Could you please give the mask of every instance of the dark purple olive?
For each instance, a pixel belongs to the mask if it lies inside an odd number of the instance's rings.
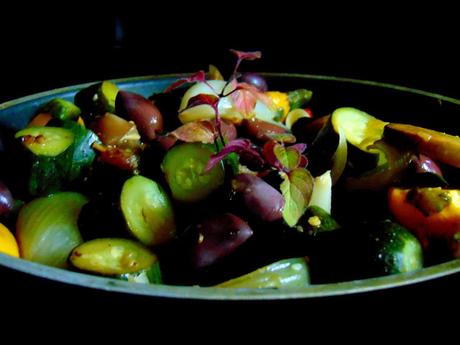
[[[258,141],[263,142],[270,140],[272,140],[272,136],[274,135],[287,133],[286,129],[278,125],[261,120],[255,119],[250,119],[252,120],[247,120],[243,122],[243,126],[245,134],[249,137]]]
[[[254,175],[245,173],[237,175],[232,184],[238,199],[241,198],[247,210],[261,220],[269,222],[282,218],[282,210],[284,206],[284,199],[280,192],[274,188],[269,184],[259,177]]]
[[[268,88],[265,78],[264,78],[258,74],[250,72],[246,73],[244,73],[241,77],[241,81],[252,85],[256,87],[259,91],[265,92],[269,89]]]
[[[3,184],[0,180],[0,215],[6,214],[12,210],[14,205],[14,200],[10,191],[5,184]]]
[[[131,92],[123,91],[119,91],[116,98],[116,114],[129,120],[134,121],[141,135],[148,140],[152,140],[156,138],[157,134],[163,132],[163,118],[161,113],[157,107],[152,102],[140,95]]]
[[[419,154],[417,158],[413,161],[415,165],[416,173],[431,173],[442,176],[442,172],[438,165],[430,158],[429,157],[422,154]]]
[[[211,265],[217,261],[229,255],[233,252],[241,245],[252,236],[253,232],[247,223],[240,218],[230,213],[214,216],[205,219],[196,225],[195,229],[197,232],[197,238],[192,249],[192,264],[195,269],[200,269]]]

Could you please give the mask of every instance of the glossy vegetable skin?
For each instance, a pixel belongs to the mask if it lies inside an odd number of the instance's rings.
[[[368,244],[369,258],[370,274],[377,276],[409,272],[418,270],[423,268],[423,253],[421,245],[417,238],[406,229],[399,225],[390,221],[384,221],[370,226],[369,233],[369,246]]]
[[[208,172],[205,172],[206,165],[209,159],[214,152],[212,146],[196,143],[184,143],[176,146],[169,150],[164,159],[161,165],[163,171],[174,199],[184,202],[196,202],[202,200],[207,197],[224,183],[224,171],[223,167],[220,163]]]
[[[25,206],[20,209],[16,230],[10,225],[16,217],[12,196],[4,201],[0,220],[16,235],[21,257],[60,268],[72,263],[72,269],[134,282],[248,288],[304,288],[310,284],[335,282],[415,271],[422,267],[428,242],[442,240],[451,257],[459,255],[456,201],[455,159],[444,159],[455,151],[458,138],[427,130],[389,123],[356,108],[334,108],[329,104],[309,103],[313,93],[308,90],[267,89],[266,80],[256,75],[235,73],[227,81],[212,67],[213,80],[207,80],[204,71],[186,77],[165,91],[148,99],[131,91],[121,90],[112,82],[101,82],[79,92],[75,98],[75,108],[60,100],[45,105],[29,127],[18,132],[17,144],[22,140],[28,150],[22,150],[30,159],[29,193],[23,194]],[[437,175],[443,183],[440,189],[425,190],[419,181],[408,184],[409,178],[423,174]],[[38,146],[44,139],[48,140],[47,148]],[[415,227],[406,221],[420,220]],[[430,144],[427,135],[435,138]]]
[[[2,182],[0,180],[0,216],[6,214],[12,210],[14,206],[14,200],[12,195],[10,191],[6,185]]]
[[[17,242],[14,236],[9,229],[4,226],[4,225],[0,223],[0,253],[7,254],[15,257],[19,257],[19,250]]]
[[[55,157],[63,152],[71,145],[74,140],[74,136],[72,132],[64,128],[52,127],[29,127],[16,133],[16,138],[20,138],[23,144],[36,155],[41,156]]]
[[[69,101],[62,99],[57,98],[50,101],[38,110],[41,113],[47,113],[51,115],[55,118],[62,120],[69,120],[77,118],[81,114],[81,110],[73,103]]]
[[[233,214],[227,213],[225,214],[212,216],[204,219],[194,226],[192,230],[196,234],[195,239],[191,246],[191,264],[196,269],[202,269],[214,264],[235,251],[253,235],[253,231],[246,222]]]
[[[457,153],[460,152],[460,137],[451,135],[428,129],[416,126],[405,124],[392,123],[386,126],[387,131],[392,132],[405,137],[412,141],[417,147],[420,152],[438,161],[460,168],[460,155]]]
[[[72,265],[82,270],[105,275],[117,276],[121,275],[134,273],[143,271],[152,267],[158,261],[157,257],[146,248],[140,244],[134,241],[126,239],[110,238],[97,239],[83,243],[74,249],[70,256],[70,261]]]
[[[406,189],[394,188],[390,189],[388,193],[388,201],[389,209],[398,222],[415,233],[425,247],[428,246],[430,238],[439,238],[447,240],[452,240],[457,233],[460,233],[460,190],[433,188],[427,187],[425,188]]]
[[[262,179],[254,175],[245,173],[247,174],[238,174],[232,182],[232,186],[235,193],[236,202],[240,202],[242,201],[247,211],[263,221],[271,222],[282,218],[282,210],[284,206],[284,200],[280,192],[275,189]]]
[[[107,112],[111,113],[115,113],[115,102],[118,91],[118,87],[114,83],[107,81],[103,81],[102,83],[94,84],[81,90],[76,94],[74,99],[75,103],[82,111],[86,118],[93,117],[97,115],[101,115]]]
[[[143,135],[146,140],[152,140],[156,138],[157,134],[163,132],[163,118],[161,112],[153,103],[142,96],[137,94],[121,90],[118,93],[116,99],[116,113],[123,117],[133,121],[142,135]]]
[[[304,258],[296,258],[292,259],[287,259],[279,261],[263,267],[257,270],[242,276],[230,280],[217,285],[216,287],[223,288],[275,288],[279,289],[300,288],[304,288],[308,286],[310,282],[308,268]]]
[[[91,131],[83,127],[79,124],[73,121],[66,121],[62,124],[64,128],[59,128],[72,134],[73,140],[66,150],[55,156],[42,156],[32,155],[30,165],[29,188],[30,194],[34,196],[39,195],[46,195],[50,193],[59,191],[75,181],[81,178],[84,171],[90,168],[96,156],[92,146],[97,140],[96,135]]]
[[[143,243],[147,245],[156,245],[163,244],[173,239],[176,229],[174,214],[170,200],[161,186],[154,181],[139,175],[130,178],[124,183],[120,197],[121,201],[120,205],[128,227],[132,234]]]

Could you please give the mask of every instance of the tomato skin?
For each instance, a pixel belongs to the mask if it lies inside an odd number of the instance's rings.
[[[198,143],[184,143],[174,147],[168,151],[161,165],[174,199],[184,202],[195,202],[203,200],[220,187],[224,182],[224,169],[222,163],[218,164],[208,172],[205,172],[205,168],[210,158],[214,153],[212,146]]]

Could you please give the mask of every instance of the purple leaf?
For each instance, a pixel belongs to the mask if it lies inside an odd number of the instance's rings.
[[[301,154],[306,150],[307,146],[307,145],[303,143],[299,143],[291,146],[288,146],[293,149],[294,149],[300,153],[298,154]]]
[[[261,53],[260,51],[248,52],[244,52],[232,49],[229,50],[237,57],[237,62],[234,69],[233,76],[235,76],[240,64],[243,60],[255,60],[261,58]]]
[[[276,156],[274,151],[276,146],[282,146],[273,140],[270,140],[265,143],[263,147],[262,153],[264,158],[268,164],[272,166],[278,170],[283,171],[283,166]]]
[[[252,143],[247,139],[235,139],[227,144],[221,151],[214,155],[210,158],[205,169],[205,172],[208,172],[222,160],[230,154],[234,152],[239,154],[243,153],[255,160],[261,163],[265,162],[258,151],[254,149]]]
[[[216,113],[217,115],[218,111],[218,103],[220,99],[218,96],[206,94],[199,94],[195,96],[194,96],[189,99],[186,107],[181,111],[201,105],[207,105],[211,106]]]
[[[308,159],[305,155],[301,155],[300,157],[300,161],[298,167],[301,168],[306,168],[308,164]]]
[[[203,82],[206,83],[206,75],[204,71],[200,69],[200,71],[194,74],[189,77],[182,78],[178,80],[169,86],[164,92],[165,93],[166,93],[170,92],[179,87],[187,83],[199,82]]]

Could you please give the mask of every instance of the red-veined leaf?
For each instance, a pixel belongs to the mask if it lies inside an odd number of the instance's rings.
[[[179,127],[170,133],[167,137],[163,137],[161,144],[164,144],[170,147],[178,140],[186,142],[192,142],[213,143],[216,139],[218,135],[216,120],[198,121],[187,123]],[[221,133],[226,142],[229,142],[237,138],[237,132],[235,126],[222,120],[221,125]],[[167,140],[163,138],[169,138]]]
[[[213,143],[217,136],[215,128],[210,121],[196,121],[194,122],[186,123],[170,133],[173,136],[179,140],[186,142],[192,142]]]
[[[178,80],[172,84],[166,89],[165,89],[164,93],[166,93],[170,92],[179,87],[187,83],[200,82],[206,82],[206,75],[204,71],[200,69],[200,71],[188,77],[182,78]]]
[[[250,91],[242,89],[236,89],[231,95],[235,109],[239,112],[245,117],[249,117],[253,113],[256,103],[257,99]]]
[[[211,106],[216,113],[217,115],[218,111],[218,104],[220,99],[218,96],[207,94],[198,94],[198,95],[191,97],[188,101],[187,105],[182,111],[201,105],[207,105]]]
[[[215,166],[222,160],[230,154],[234,152],[239,154],[243,153],[248,156],[251,156],[251,158],[261,163],[265,162],[257,150],[256,151],[251,142],[247,139],[235,139],[224,146],[224,147],[221,151],[214,155],[210,158],[205,169],[205,172],[209,171]]]
[[[263,156],[267,163],[279,170],[287,172],[300,167],[305,168],[308,162],[306,157],[301,154],[306,148],[306,144],[298,144],[286,147],[273,140],[272,140],[265,143],[263,147]]]
[[[233,92],[236,92],[240,90],[244,90],[249,92],[253,95],[252,96],[272,109],[276,109],[276,106],[270,97],[265,93],[261,91],[255,86],[245,82],[240,82],[236,84]]]
[[[260,51],[248,52],[239,51],[234,49],[230,49],[231,52],[237,56],[237,57],[240,61],[245,60],[251,60],[260,59],[261,57],[261,53]]]
[[[239,66],[243,60],[253,60],[261,58],[261,52],[259,51],[249,52],[245,52],[232,49],[229,50],[237,57],[237,61],[233,72],[233,78],[235,78]]]
[[[275,156],[281,164],[285,170],[289,171],[294,169],[297,168],[300,162],[300,154],[297,150],[290,147],[285,147],[279,144],[274,146],[273,150]]]
[[[297,168],[287,173],[280,173],[283,180],[280,187],[285,202],[283,210],[283,219],[290,227],[294,227],[298,222],[305,211],[310,200],[313,188],[313,178],[307,169]]]

